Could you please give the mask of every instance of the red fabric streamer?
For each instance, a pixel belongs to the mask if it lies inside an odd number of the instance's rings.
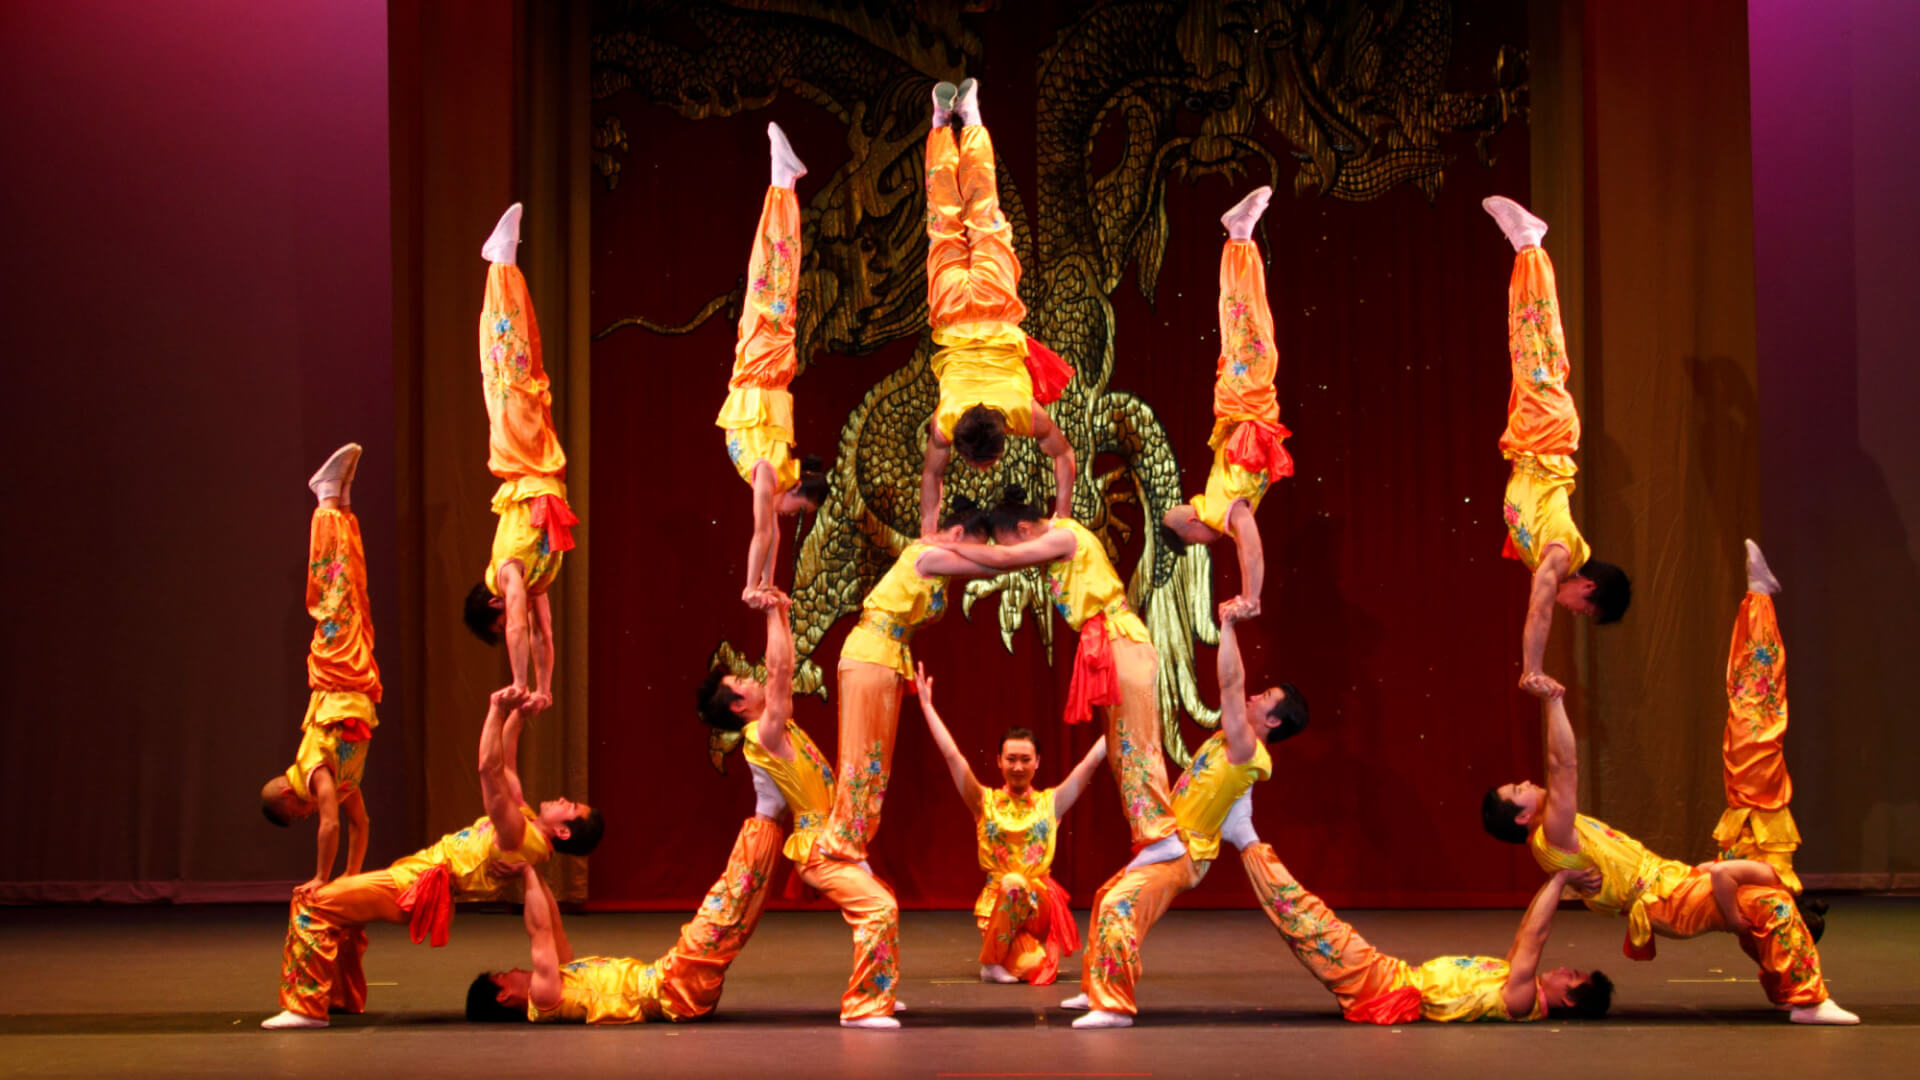
[[[1357,1003],[1345,1012],[1345,1018],[1350,1021],[1383,1025],[1394,1025],[1414,1022],[1420,1019],[1420,994],[1416,988],[1408,986]]]
[[[1650,937],[1644,946],[1637,946],[1633,944],[1630,933],[1623,938],[1623,953],[1628,959],[1639,962],[1651,961],[1655,958],[1656,950],[1655,938]]]
[[[354,742],[367,741],[371,736],[371,730],[360,717],[347,717],[337,722],[337,727],[340,738],[345,741]]]
[[[1104,613],[1086,620],[1081,628],[1064,719],[1067,724],[1087,723],[1092,719],[1092,706],[1119,704],[1121,697],[1111,645],[1106,630],[1106,617]]]
[[[1071,908],[1069,892],[1049,875],[1043,877],[1036,883],[1042,892],[1047,923],[1040,937],[1047,953],[1045,962],[1029,981],[1032,986],[1050,985],[1057,980],[1059,961],[1079,950],[1081,942]]]
[[[1283,445],[1283,440],[1292,434],[1287,428],[1276,422],[1250,419],[1240,421],[1228,437],[1223,449],[1227,461],[1253,472],[1267,472],[1270,481],[1294,475],[1293,459]]]
[[[1061,356],[1035,339],[1027,337],[1026,364],[1032,384],[1034,400],[1043,405],[1051,403],[1059,398],[1074,374],[1074,369],[1067,365]]]
[[[549,552],[564,552],[573,549],[575,545],[570,529],[580,521],[561,497],[549,493],[536,496],[531,500],[531,523],[537,528],[545,529],[547,535]]]
[[[432,947],[441,947],[447,943],[453,911],[450,893],[450,878],[445,866],[435,866],[419,877],[400,897],[399,907],[410,914],[409,932],[411,940],[416,944],[431,938]]]

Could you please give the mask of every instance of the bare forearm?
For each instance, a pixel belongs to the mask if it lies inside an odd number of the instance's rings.
[[[510,604],[505,634],[514,686],[529,687],[528,676],[531,632],[528,626],[524,607],[516,614]]]
[[[347,863],[343,873],[347,876],[353,876],[362,872],[370,835],[368,818],[362,817],[352,821],[349,842]]]
[[[977,785],[969,764],[937,712],[929,702],[922,701],[922,711],[930,733],[947,766],[956,790],[964,800],[968,797],[971,785]]]
[[[1055,816],[1064,816],[1084,791],[1092,775],[1106,759],[1106,745],[1104,736],[1097,740],[1055,792]]]
[[[1523,673],[1543,672],[1544,654],[1552,626],[1557,580],[1543,573],[1535,573],[1529,600],[1529,606],[1523,631]]]
[[[1238,644],[1236,626],[1231,620],[1221,626],[1218,648],[1216,652],[1217,677],[1223,699],[1231,695],[1243,695],[1245,680],[1244,669]]]
[[[775,570],[777,563],[777,555],[781,538],[781,532],[778,518],[776,515],[769,525],[767,538],[763,549],[758,584],[762,587],[770,587],[774,585]]]
[[[943,475],[950,452],[935,447],[930,443],[923,465],[921,496],[921,537],[932,537],[937,531],[937,524],[943,496]]]
[[[337,818],[323,817],[318,824],[317,835],[317,850],[315,879],[321,881],[329,880],[337,857],[340,826]]]
[[[1550,775],[1561,774],[1577,777],[1578,759],[1577,742],[1563,700],[1557,697],[1542,701],[1542,708],[1548,771]]]
[[[1264,584],[1264,558],[1262,542],[1258,528],[1253,522],[1251,513],[1243,513],[1234,533],[1242,580],[1242,595],[1257,601],[1262,594]]]
[[[1062,444],[1060,451],[1053,458],[1056,487],[1056,495],[1053,513],[1055,517],[1066,518],[1072,516],[1073,487],[1077,471],[1073,452],[1070,445],[1065,445],[1064,436],[1057,436]]]
[[[790,700],[795,666],[794,647],[788,613],[782,606],[774,605],[767,609],[767,638],[766,661],[768,674],[767,695],[783,700]]]

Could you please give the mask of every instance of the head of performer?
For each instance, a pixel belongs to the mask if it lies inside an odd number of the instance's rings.
[[[827,497],[828,483],[822,459],[815,455],[802,456],[798,484],[774,496],[774,510],[785,517],[806,513],[816,513]]]
[[[1482,810],[1483,827],[1488,834],[1501,841],[1516,844],[1525,843],[1544,806],[1546,797],[1545,789],[1530,781],[1523,780],[1489,788],[1483,797]]]
[[[1034,733],[1026,727],[1009,728],[1001,740],[997,761],[1007,791],[1014,795],[1023,795],[1031,791],[1039,760]]]
[[[1004,453],[1006,437],[1005,415],[998,410],[982,404],[976,404],[961,415],[955,423],[951,442],[955,450],[962,459],[981,471],[992,468]]]
[[[261,804],[264,817],[277,826],[285,827],[314,813],[317,807],[312,801],[301,798],[294,790],[286,775],[282,773],[267,781],[261,791]]]
[[[1308,726],[1309,712],[1307,701],[1298,689],[1291,683],[1283,682],[1246,698],[1246,713],[1257,734],[1269,745],[1276,744],[1298,734]]]
[[[1038,537],[1045,533],[1049,527],[1045,513],[1040,507],[1028,501],[1024,488],[1018,485],[1009,485],[1004,489],[1002,497],[991,512],[991,525],[995,543],[1010,544]]]
[[[604,830],[602,814],[598,809],[562,797],[543,802],[539,805],[536,820],[538,825],[551,839],[553,849],[562,853],[581,856],[590,854],[601,840]]]
[[[1548,1015],[1555,1019],[1602,1019],[1609,1012],[1613,993],[1613,982],[1602,972],[1560,967],[1537,975],[1537,985],[1548,1009]]]
[[[467,595],[463,610],[463,622],[474,635],[489,646],[499,646],[503,636],[506,604],[503,596],[495,596],[483,582],[474,586]]]
[[[765,683],[750,676],[735,675],[723,667],[711,669],[697,691],[697,705],[702,722],[710,727],[724,731],[740,731],[747,723],[759,718],[765,710]]]
[[[488,1023],[511,1022],[523,1022],[528,1019],[527,1010],[532,972],[517,968],[505,971],[482,972],[470,983],[466,999],[465,1013],[467,1021]]]
[[[1632,595],[1631,582],[1624,570],[1616,565],[1590,558],[1579,571],[1562,582],[1556,593],[1557,602],[1569,611],[1593,618],[1601,626],[1621,621],[1631,603]]]
[[[993,518],[991,512],[981,507],[966,495],[955,495],[949,502],[947,512],[939,521],[936,537],[944,541],[959,541],[964,540],[984,543],[990,540],[993,534]]]

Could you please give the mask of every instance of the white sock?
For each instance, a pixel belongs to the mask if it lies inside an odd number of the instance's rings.
[[[1002,964],[982,965],[980,972],[980,981],[989,983],[1010,984],[1022,981],[1006,970]]]
[[[795,153],[783,131],[776,123],[770,122],[767,127],[770,143],[771,173],[771,184],[776,187],[793,188],[797,179],[805,175],[808,170]]]
[[[957,85],[957,96],[953,109],[963,126],[975,126],[981,123],[978,95],[978,80],[971,78],[967,78]]]
[[[1839,1006],[1830,998],[1812,1006],[1797,1006],[1791,1009],[1789,1018],[1792,1023],[1826,1025],[1856,1025],[1861,1022],[1858,1016]]]
[[[356,443],[348,443],[336,450],[310,478],[307,484],[319,502],[333,497],[344,501],[355,465],[363,449]]]
[[[840,1027],[876,1030],[888,1030],[897,1029],[901,1026],[898,1020],[889,1017],[869,1017],[857,1019],[840,1019]]]
[[[1251,820],[1251,787],[1232,805],[1220,832],[1221,839],[1233,844],[1237,850],[1244,851],[1261,842]]]
[[[310,1017],[289,1011],[283,1011],[263,1021],[260,1026],[269,1030],[326,1028],[330,1025],[327,1017]]]
[[[1748,592],[1775,595],[1781,591],[1782,587],[1778,579],[1772,572],[1761,550],[1753,540],[1747,539],[1745,543],[1747,555],[1746,567]]]
[[[930,127],[934,129],[950,126],[954,105],[958,92],[954,84],[943,81],[936,84],[932,92],[933,109]]]
[[[1254,190],[1223,214],[1221,222],[1228,230],[1231,240],[1250,240],[1254,229],[1270,202],[1272,191],[1271,186],[1263,186]]]
[[[1546,223],[1509,198],[1501,196],[1492,196],[1483,200],[1482,206],[1495,220],[1517,253],[1529,247],[1540,245],[1548,227]]]
[[[1179,834],[1175,833],[1143,848],[1127,865],[1125,869],[1130,871],[1154,864],[1175,860],[1186,852],[1185,844]]]
[[[1091,1010],[1086,1015],[1074,1020],[1071,1026],[1076,1029],[1123,1028],[1134,1026],[1134,1019],[1132,1015],[1102,1010]]]
[[[515,250],[519,242],[520,222],[523,211],[523,204],[515,203],[501,216],[482,249],[483,258],[489,262],[514,266],[516,258]]]
[[[1086,1010],[1090,1008],[1090,1000],[1087,994],[1083,992],[1060,1002],[1060,1008],[1071,1010]]]

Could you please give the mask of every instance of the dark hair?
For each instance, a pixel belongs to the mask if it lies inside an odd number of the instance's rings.
[[[828,482],[822,459],[816,455],[809,454],[802,456],[800,464],[800,477],[795,489],[800,497],[811,503],[817,508],[825,503],[828,492]]]
[[[738,731],[744,726],[744,719],[732,709],[733,704],[741,699],[741,695],[724,684],[723,679],[731,673],[723,666],[711,669],[697,691],[697,706],[702,722],[711,727],[729,731]]]
[[[1156,534],[1159,545],[1172,553],[1176,557],[1184,555],[1189,545],[1187,541],[1175,530],[1168,526],[1163,521],[1155,525]]]
[[[603,816],[599,808],[591,808],[587,815],[573,818],[564,823],[570,832],[566,838],[555,837],[552,842],[553,849],[566,854],[580,856],[589,855],[601,841],[604,830]]]
[[[1035,745],[1037,755],[1037,742],[1034,732],[1025,727],[1015,726],[1008,729],[1003,735],[1000,741],[1000,752],[1004,753],[1005,744],[1009,741],[1018,740],[1025,740]]]
[[[284,828],[291,825],[292,819],[284,815],[277,805],[275,800],[263,798],[261,807],[263,814],[268,821],[276,826]]]
[[[500,611],[492,606],[493,594],[483,582],[475,585],[467,595],[464,603],[463,620],[470,631],[488,646],[497,646],[501,640],[501,635],[494,627],[494,623],[500,616]]]
[[[491,1023],[527,1021],[527,1014],[524,1008],[516,1009],[499,1001],[497,996],[501,988],[494,980],[494,973],[483,971],[471,983],[466,996],[465,1017],[469,1022]]]
[[[979,465],[992,464],[1000,458],[1005,449],[1005,419],[999,411],[982,404],[977,404],[967,410],[955,424],[951,441],[955,448],[966,461]]]
[[[1795,904],[1813,942],[1817,944],[1823,935],[1825,928],[1824,917],[1830,906],[1823,900],[1799,895],[1795,897]]]
[[[1631,581],[1623,569],[1613,564],[1590,558],[1580,569],[1579,575],[1593,582],[1594,586],[1588,598],[1596,609],[1595,622],[1601,626],[1619,622],[1630,606],[1632,597]]]
[[[1268,731],[1265,740],[1269,744],[1276,744],[1298,734],[1308,726],[1309,710],[1307,700],[1292,683],[1282,682],[1283,698],[1270,709],[1269,716],[1278,721],[1277,725]]]
[[[1549,1008],[1549,1015],[1556,1018],[1603,1019],[1610,1009],[1614,986],[1612,980],[1602,972],[1598,970],[1591,972],[1586,982],[1569,988],[1567,1005]]]
[[[1508,843],[1519,844],[1527,842],[1528,830],[1516,820],[1522,809],[1519,805],[1501,796],[1497,785],[1488,789],[1483,798],[1482,807],[1482,822],[1486,832],[1494,838]]]
[[[992,515],[965,495],[955,495],[950,501],[947,513],[938,524],[941,531],[962,526],[965,535],[971,538],[985,538],[992,533]]]
[[[996,531],[1010,531],[1021,523],[1042,521],[1046,516],[1038,506],[1027,501],[1025,489],[1018,485],[1009,485],[1003,491],[1002,497],[991,512],[992,528]]]

